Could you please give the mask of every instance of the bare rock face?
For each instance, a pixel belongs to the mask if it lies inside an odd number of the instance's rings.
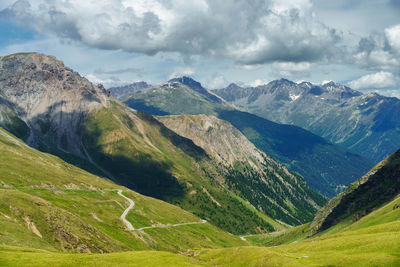
[[[250,165],[259,171],[263,168],[259,167],[260,162],[265,164],[265,158],[272,160],[260,151],[238,130],[229,123],[214,116],[204,115],[174,115],[172,116],[167,116],[159,117],[160,121],[169,128],[181,135],[194,141],[196,145],[202,147],[208,154],[219,162],[225,165],[232,166],[237,162],[239,162]]]
[[[97,107],[106,106],[109,98],[108,91],[101,86],[95,86],[65,65],[54,57],[36,53],[16,54],[0,58],[0,96],[8,105],[27,125],[30,129],[30,133],[26,140],[29,145],[36,147],[50,146],[48,144],[56,144],[58,149],[74,153],[78,155],[82,154],[79,135],[82,123],[89,111]]]

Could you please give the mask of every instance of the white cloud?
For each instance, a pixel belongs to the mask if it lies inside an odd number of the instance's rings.
[[[307,0],[282,0],[273,0],[271,9],[275,12],[277,13],[281,13],[281,14],[289,11],[293,9],[296,9],[303,13],[303,14],[301,15],[308,15],[307,11],[311,9],[312,5],[311,1]]]
[[[389,28],[385,29],[385,34],[390,45],[392,49],[396,51],[397,54],[400,54],[400,24]]]
[[[262,79],[257,79],[252,82],[248,84],[252,87],[256,87],[258,86],[267,84],[269,81]]]
[[[329,83],[333,81],[331,80],[323,80],[321,83],[321,85],[324,85]]]
[[[15,4],[0,12],[0,18],[13,19],[25,26],[33,28],[40,33],[55,35],[63,39],[75,40],[97,48],[142,53],[150,55],[160,52],[177,52],[185,56],[196,55],[207,55],[230,58],[241,64],[251,65],[277,61],[287,62],[318,61],[333,57],[337,51],[336,45],[340,37],[336,31],[315,20],[311,11],[312,3],[307,0],[294,0],[290,1],[276,0],[228,0],[224,1],[204,0],[185,1],[181,0],[105,0],[91,1],[69,0],[19,0]]]
[[[169,76],[169,79],[175,78],[183,76],[192,76],[195,72],[192,68],[186,67],[176,67]]]
[[[400,77],[396,76],[392,73],[383,71],[375,73],[366,75],[359,78],[348,83],[350,87],[351,87],[357,90],[373,89],[377,89],[390,88],[400,87]]]
[[[290,72],[302,72],[307,71],[311,68],[312,64],[309,62],[300,62],[296,63],[292,62],[277,62],[272,64],[272,66],[276,69],[283,71]]]

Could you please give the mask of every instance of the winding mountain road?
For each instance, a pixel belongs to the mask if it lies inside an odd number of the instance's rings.
[[[126,218],[127,215],[129,211],[133,208],[135,204],[133,200],[123,195],[121,189],[118,189],[118,194],[122,197],[126,199],[130,204],[128,208],[124,210],[123,214],[120,217],[123,222],[130,231],[142,231],[146,229],[159,228],[165,228],[181,226],[185,225],[202,224],[207,222],[208,221],[203,219],[199,222],[192,222],[175,224],[171,224],[154,226],[143,227],[141,228],[135,229],[132,225]]]
[[[127,227],[129,230],[134,231],[135,229],[132,225],[127,219],[126,221],[126,217],[129,211],[133,208],[135,204],[133,200],[127,197],[122,194],[122,190],[120,188],[118,191],[118,194],[127,200],[130,204],[128,208],[124,210],[123,214],[120,217],[123,222]]]

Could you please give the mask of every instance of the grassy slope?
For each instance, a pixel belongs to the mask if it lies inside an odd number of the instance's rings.
[[[150,229],[143,232],[128,232],[119,217],[128,206],[128,202],[118,195],[115,189],[122,189],[124,194],[135,201],[135,208],[129,212],[127,218],[136,228],[153,225],[200,221],[199,218],[177,207],[161,201],[144,196],[117,185],[110,181],[90,174],[67,163],[54,156],[40,152],[29,147],[4,130],[0,129],[0,244],[38,248],[54,251],[106,252],[151,249],[156,249],[177,251],[195,247],[214,247],[238,245],[242,243],[239,239],[208,224],[188,225],[174,228],[162,229]]]
[[[223,105],[214,102],[184,85],[177,83],[168,83],[144,92],[136,93],[122,100],[130,107],[156,115],[179,114],[203,114],[214,115],[229,122],[246,136],[258,148],[267,154],[288,165],[290,169],[303,175],[309,186],[327,196],[331,197],[337,194],[343,185],[347,185],[355,180],[373,166],[365,159],[325,140],[307,131],[295,126],[278,124],[248,113],[239,111],[228,105]]]
[[[400,204],[400,197],[398,197],[355,223],[332,229],[321,234],[317,237],[300,241],[299,240],[305,237],[300,234],[302,226],[281,236],[282,240],[284,236],[298,236],[296,243],[267,248],[263,247],[246,247],[212,250],[201,253],[197,258],[203,260],[208,263],[235,266],[240,266],[244,264],[252,266],[272,265],[277,263],[277,266],[397,266],[400,262],[400,209],[395,207]],[[286,242],[296,240],[288,238]],[[269,243],[270,246],[275,243]]]
[[[332,227],[338,224],[343,225],[344,222],[350,223],[356,221],[380,207],[383,204],[389,201],[400,193],[400,150],[381,162],[365,175],[355,182],[350,185],[346,190],[332,199],[317,213],[315,218],[311,225],[314,232],[319,232]]]
[[[14,247],[0,245],[0,265],[3,266],[72,266],[178,266],[204,266],[201,262],[184,256],[167,252],[153,251],[131,252],[126,252],[107,254],[84,254],[52,253],[45,251]]]
[[[156,265],[177,266],[314,266],[398,266],[400,259],[400,208],[393,209],[396,205],[400,205],[400,197],[398,197],[351,225],[338,231],[324,234],[320,236],[290,244],[273,247],[263,247],[257,246],[220,249],[193,250],[186,253],[187,257],[164,252],[137,252],[115,253],[104,255],[94,254],[90,255],[74,254],[64,254],[5,246],[0,246],[0,265],[21,265],[44,266],[49,263],[61,266],[81,265],[90,266],[116,266],[120,265],[133,266],[152,266]]]

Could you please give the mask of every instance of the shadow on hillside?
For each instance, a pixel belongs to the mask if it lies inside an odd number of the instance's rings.
[[[30,133],[30,129],[24,121],[20,119],[18,115],[26,115],[23,111],[13,103],[4,98],[0,94],[0,126],[2,127],[22,140],[26,140]]]
[[[172,163],[153,159],[151,155],[136,151],[132,145],[117,144],[114,149],[122,149],[124,153],[112,153],[104,152],[104,147],[100,145],[100,139],[104,134],[100,128],[96,127],[89,132],[85,130],[85,122],[88,116],[79,112],[65,112],[59,111],[55,112],[50,109],[47,113],[38,116],[32,119],[32,121],[42,124],[34,128],[37,142],[34,148],[56,155],[66,161],[96,175],[104,176],[119,184],[127,187],[139,193],[164,200],[171,198],[178,198],[184,196],[184,190],[175,177],[171,173]],[[56,125],[52,123],[51,118],[60,118],[67,119],[67,127],[60,132]],[[90,160],[85,157],[86,151],[90,156]],[[76,121],[76,125],[71,124],[71,119]],[[91,159],[98,166],[95,166],[91,163]],[[76,149],[78,146],[80,150],[80,154]],[[72,130],[77,128],[77,133]],[[46,124],[46,128],[41,126]],[[49,112],[52,113],[50,117]]]
[[[148,105],[143,99],[135,99],[131,98],[126,101],[125,102],[126,105],[135,110],[141,111],[146,113],[159,116],[169,115],[171,114],[167,112],[160,109],[160,108]]]
[[[134,150],[134,146],[127,140],[118,141],[118,143],[113,144],[112,152],[105,152],[105,146],[101,145],[101,139],[104,138],[104,129],[99,128],[97,124],[93,125],[89,131],[82,127],[82,136],[83,144],[91,158],[96,164],[111,174],[114,181],[135,191],[145,195],[165,200],[169,198],[178,198],[184,196],[184,190],[175,177],[171,174],[172,162],[169,162],[153,159],[152,155]]]

